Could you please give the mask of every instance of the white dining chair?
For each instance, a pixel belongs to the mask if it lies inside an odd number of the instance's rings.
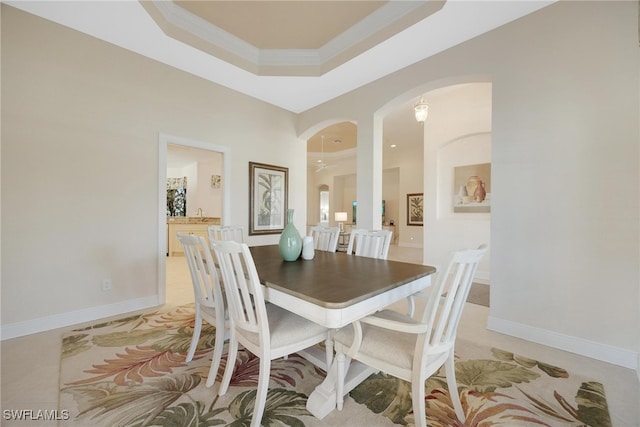
[[[195,319],[194,330],[186,361],[190,362],[193,358],[199,342],[203,319],[210,324],[215,327],[215,339],[213,356],[206,385],[209,387],[214,384],[221,359],[225,334],[229,327],[225,310],[225,301],[216,268],[209,268],[214,265],[210,248],[204,237],[196,235],[177,234],[178,238],[183,248],[189,269],[192,282],[195,300]]]
[[[340,232],[339,227],[312,226],[314,227],[310,227],[310,232],[314,242],[314,249],[319,250],[331,252],[336,252],[338,244],[338,240]]]
[[[352,229],[346,252],[348,254],[354,254],[358,256],[364,256],[381,259],[387,259],[391,242],[393,239],[393,231],[384,229],[380,230]],[[407,308],[407,315],[412,316],[415,310],[415,300],[412,295],[406,298]]]
[[[234,368],[239,344],[260,358],[260,367],[256,398],[251,424],[252,427],[259,426],[264,412],[268,389],[271,361],[305,349],[327,340],[329,329],[275,305],[265,303],[263,292],[251,253],[247,245],[232,241],[218,241],[213,246],[222,273],[231,325],[227,363],[218,395],[224,395],[228,388]]]
[[[211,225],[207,227],[207,231],[210,242],[215,241],[226,241],[230,240],[242,243],[244,243],[244,228],[238,225],[230,226]]]
[[[393,232],[390,230],[376,230],[354,229],[351,233],[347,250],[347,254],[354,254],[360,256],[364,256],[382,259],[387,259],[388,254]]]
[[[479,248],[463,250],[453,253],[446,269],[440,273],[434,286],[428,292],[416,294],[425,297],[427,301],[424,311],[418,319],[390,310],[384,310],[362,319],[337,331],[333,337],[336,356],[338,383],[336,387],[337,404],[338,410],[343,408],[344,384],[344,375],[351,360],[357,360],[364,364],[411,383],[413,409],[416,426],[426,427],[425,398],[425,381],[444,364],[446,369],[447,384],[456,414],[460,422],[464,424],[465,418],[457,389],[454,360],[454,350],[457,328],[478,264],[487,250],[486,244]]]

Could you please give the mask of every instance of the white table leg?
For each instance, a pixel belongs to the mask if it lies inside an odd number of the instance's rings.
[[[322,419],[336,408],[336,391],[337,369],[337,363],[335,357],[324,381],[312,392],[307,401],[307,410],[318,419]],[[363,364],[356,361],[352,361],[346,373],[344,387],[343,391],[345,395],[367,378],[378,371]]]

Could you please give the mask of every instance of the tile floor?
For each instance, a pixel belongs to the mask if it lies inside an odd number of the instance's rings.
[[[593,378],[604,384],[614,427],[640,427],[640,385],[635,371],[493,332],[486,330],[486,321],[490,309],[474,304],[466,304],[458,334],[460,338],[494,346],[565,368],[572,372]],[[64,421],[57,422],[29,421],[10,421],[5,418],[4,410],[20,409],[51,410],[58,408],[58,382],[62,333],[73,328],[64,328],[3,341],[0,346],[1,362],[1,399],[3,411],[0,426],[64,426]],[[179,305],[192,301],[192,291],[184,258],[172,257],[167,259],[167,302],[173,305]],[[393,246],[388,258],[408,262],[421,262],[421,250]]]

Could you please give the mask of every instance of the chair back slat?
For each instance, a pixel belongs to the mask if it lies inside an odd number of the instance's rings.
[[[486,245],[482,245],[477,249],[463,250],[453,253],[445,270],[439,274],[436,283],[431,292],[421,321],[430,326],[430,331],[424,344],[429,346],[436,352],[453,346],[455,342],[457,327],[478,266],[487,249]],[[446,295],[442,296],[445,291]]]
[[[262,289],[252,256],[246,244],[233,241],[218,241],[212,246],[219,263],[226,295],[229,314],[235,327],[249,333],[259,333],[261,343],[268,345],[269,341],[269,331],[265,305]]]
[[[201,305],[213,308],[217,308],[216,302],[223,304],[221,287],[217,273],[216,268],[209,268],[215,265],[213,259],[209,246],[203,236],[178,234],[178,238],[183,248],[191,277],[195,299]]]
[[[339,227],[331,227],[316,226],[309,228],[314,241],[314,249],[319,250],[331,252],[335,252],[337,248],[340,231]]]
[[[354,254],[358,256],[363,256],[382,259],[387,259],[388,254],[393,232],[389,230],[377,230],[353,229],[351,233],[347,250],[347,254]]]
[[[227,226],[213,225],[207,227],[207,231],[209,238],[210,242],[217,241],[235,241],[240,243],[244,243],[244,230],[242,226]]]

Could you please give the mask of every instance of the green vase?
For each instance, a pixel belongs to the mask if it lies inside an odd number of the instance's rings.
[[[286,261],[296,261],[300,256],[302,249],[302,239],[298,231],[293,224],[293,219],[294,209],[288,209],[287,214],[288,220],[279,241],[279,248],[282,258]]]

